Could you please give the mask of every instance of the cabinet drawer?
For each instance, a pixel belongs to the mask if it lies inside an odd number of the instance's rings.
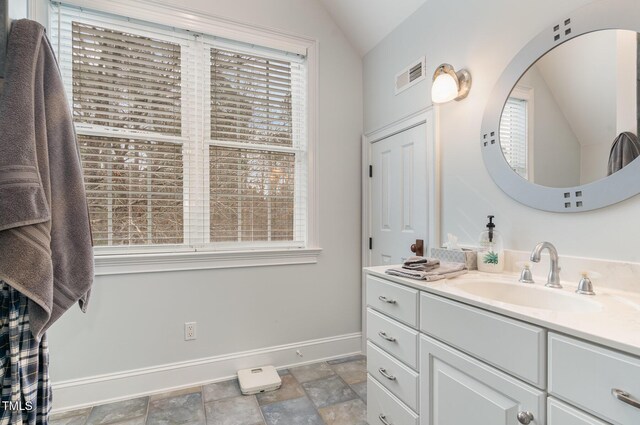
[[[368,305],[379,311],[384,313],[417,329],[418,303],[418,291],[414,289],[406,287],[369,275],[366,276],[366,300]]]
[[[418,416],[387,390],[378,382],[370,376],[367,377],[367,421],[369,425],[418,425]]]
[[[607,421],[623,425],[640,424],[640,409],[622,401],[615,397],[612,391],[618,389],[627,392],[632,399],[640,400],[640,359],[560,335],[549,333],[549,392]]]
[[[378,381],[414,411],[418,412],[418,374],[374,345],[370,341],[367,344],[367,370],[370,375],[375,377]]]
[[[421,297],[421,313],[420,326],[421,330],[453,346],[518,377],[544,390],[546,383],[546,333],[544,329],[443,298],[423,293]]]
[[[366,334],[368,339],[412,368],[417,370],[418,356],[418,332],[391,319],[369,308],[368,307],[367,312]]]
[[[547,414],[547,425],[608,425],[608,424],[599,420],[594,417],[583,412],[575,408],[549,397],[548,399]]]

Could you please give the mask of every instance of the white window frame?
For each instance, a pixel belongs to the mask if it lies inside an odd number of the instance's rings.
[[[149,0],[132,2],[127,0],[65,0],[60,3],[78,7],[86,7],[93,11],[129,17],[150,23],[189,30],[236,41],[258,45],[278,50],[305,55],[307,63],[307,192],[306,248],[296,248],[260,247],[258,242],[250,250],[237,246],[232,250],[209,247],[195,249],[187,246],[158,247],[145,247],[135,252],[135,247],[127,249],[126,253],[118,253],[112,250],[97,250],[94,254],[97,275],[108,275],[167,271],[316,263],[321,251],[319,237],[318,208],[317,144],[318,134],[318,41],[312,38],[284,33],[273,29],[261,27]],[[28,0],[28,12],[30,17],[48,27],[49,0]]]
[[[527,180],[534,182],[534,122],[535,124],[534,115],[535,108],[534,101],[534,90],[533,88],[521,85],[517,85],[512,91],[509,97],[526,101],[527,103],[526,107],[527,115],[526,119],[527,121],[527,132],[526,136],[527,152]]]

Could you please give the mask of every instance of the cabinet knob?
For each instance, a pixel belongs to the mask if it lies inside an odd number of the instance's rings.
[[[525,425],[529,424],[533,421],[534,417],[534,416],[531,412],[527,411],[520,411],[517,416],[519,423]]]

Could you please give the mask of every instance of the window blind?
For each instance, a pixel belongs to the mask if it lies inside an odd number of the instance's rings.
[[[211,196],[211,241],[293,241],[295,237],[294,231],[295,157],[293,153],[270,152],[254,150],[215,147],[210,150]]]
[[[304,111],[304,99],[300,85],[302,78],[300,66],[290,61],[213,47],[210,52],[211,104],[210,185],[211,240],[220,241],[289,241],[302,243],[305,230],[305,210],[295,206],[302,204],[306,194],[303,140],[300,133],[304,126],[302,115],[293,111]]]
[[[305,247],[307,231],[306,64],[298,56],[179,30],[52,3],[50,36],[56,50],[78,134],[95,245],[109,252],[136,251],[151,249],[249,249],[273,246]]]
[[[133,35],[94,25],[72,21],[73,82],[73,109],[75,121],[109,127],[137,129],[165,134],[181,135],[181,50],[179,44]]]
[[[182,146],[176,143],[78,135],[82,160],[94,241],[97,246],[112,245],[166,244],[183,244],[183,177]]]
[[[511,168],[524,178],[528,177],[528,152],[527,129],[527,100],[510,97],[506,103],[502,115],[500,125],[500,143],[504,155]]]
[[[291,64],[285,61],[275,60],[253,55],[239,53],[213,48],[211,52],[211,139],[216,140],[238,141],[292,147],[292,119]]]

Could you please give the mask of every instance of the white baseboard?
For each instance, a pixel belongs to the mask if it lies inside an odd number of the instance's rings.
[[[226,380],[235,376],[237,370],[264,365],[273,365],[279,369],[317,362],[354,354],[360,354],[362,346],[362,333],[349,334],[295,343],[169,364],[53,383],[54,413],[122,400]],[[303,357],[297,355],[296,350],[302,351]]]

